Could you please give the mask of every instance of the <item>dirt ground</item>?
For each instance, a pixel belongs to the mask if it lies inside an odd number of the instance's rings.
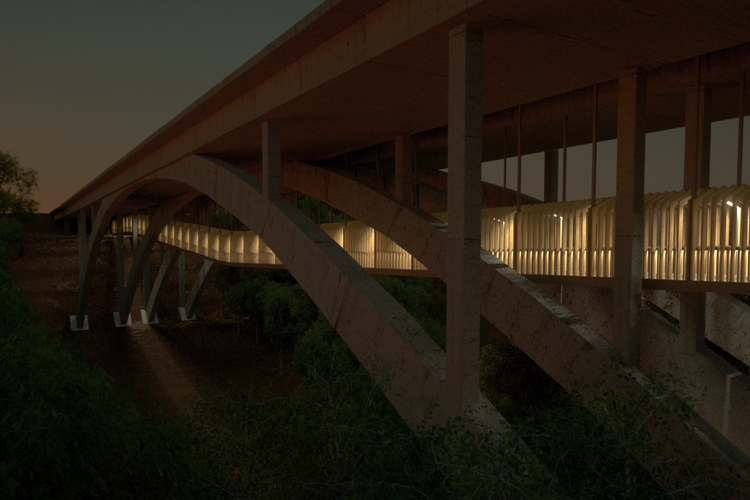
[[[230,387],[243,391],[264,388],[280,394],[287,393],[300,382],[290,365],[291,357],[286,355],[284,375],[280,377],[278,355],[275,349],[261,333],[256,345],[256,336],[250,324],[239,327],[225,311],[220,292],[210,284],[206,287],[197,307],[197,320],[181,322],[178,312],[178,283],[176,266],[164,291],[158,311],[159,324],[143,325],[140,321],[140,309],[144,304],[140,285],[131,314],[133,326],[117,329],[112,318],[117,305],[117,275],[114,237],[104,237],[93,280],[87,311],[90,329],[82,332],[70,332],[69,316],[75,312],[78,288],[77,240],[75,236],[56,236],[47,238],[26,238],[24,256],[14,261],[11,269],[17,278],[17,286],[28,302],[40,312],[53,336],[60,336],[73,354],[92,366],[101,367],[125,385],[134,385],[141,394],[163,401],[170,407],[199,392],[216,388],[224,390]],[[203,259],[186,253],[186,271],[188,292]],[[152,253],[151,268],[153,279],[158,271],[159,260],[158,243]],[[132,241],[126,237],[126,277],[129,272]]]

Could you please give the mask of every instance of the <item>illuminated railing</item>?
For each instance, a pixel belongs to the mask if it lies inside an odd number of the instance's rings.
[[[159,242],[206,257],[213,260],[240,265],[281,265],[282,263],[258,235],[251,231],[234,231],[185,222],[170,221],[157,238]],[[322,229],[351,255],[362,267],[370,269],[401,271],[428,271],[425,267],[402,248],[385,235],[358,221],[321,224]],[[149,221],[145,215],[138,214],[138,235],[144,235]],[[123,231],[132,232],[132,217],[123,219]],[[113,222],[112,232],[117,231]]]
[[[690,190],[645,195],[644,224],[643,277],[648,279],[685,280],[690,266],[693,281],[750,282],[750,186],[740,186],[700,189],[695,200],[690,201]],[[612,277],[614,272],[615,214],[615,197],[598,199],[593,208],[589,200],[525,205],[518,214],[515,207],[482,209],[482,247],[523,274],[574,276]],[[160,234],[159,241],[212,259],[235,264],[282,264],[257,235],[249,231],[233,231],[173,221]],[[426,271],[423,265],[386,236],[359,222],[321,224],[322,229],[349,253],[364,269]],[[139,233],[144,234],[148,221],[145,216],[139,215]],[[132,231],[132,218],[125,218],[123,230]],[[446,221],[446,213],[437,213],[436,218]]]

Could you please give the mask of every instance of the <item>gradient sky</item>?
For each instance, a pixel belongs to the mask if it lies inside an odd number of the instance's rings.
[[[204,0],[115,1],[47,0],[3,0],[0,18],[0,149],[18,155],[22,166],[37,169],[41,177],[37,194],[41,212],[49,212],[115,162],[316,7],[320,0]]]
[[[317,0],[208,0],[112,1],[50,0],[4,1],[0,18],[0,149],[18,155],[22,166],[36,169],[41,176],[37,196],[41,212],[51,211],[295,23],[321,3]],[[647,136],[647,192],[682,188],[683,133],[680,129]],[[737,120],[713,124],[711,185],[733,184],[736,160]],[[590,186],[579,180],[590,178],[590,145],[568,150],[569,180],[568,200],[589,197]],[[599,181],[597,191],[602,196],[613,195],[615,140],[598,144]],[[542,155],[524,156],[524,192],[542,198]],[[484,169],[485,180],[502,183],[502,171],[497,161],[487,163]],[[515,187],[515,158],[508,161],[508,187]],[[750,153],[745,153],[745,176],[750,175]],[[750,124],[746,124],[746,151],[750,151]]]

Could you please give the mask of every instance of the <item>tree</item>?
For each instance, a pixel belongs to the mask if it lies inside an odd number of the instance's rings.
[[[0,215],[21,215],[33,213],[38,209],[38,202],[32,198],[32,192],[38,188],[38,173],[35,169],[21,167],[18,158],[8,152],[0,151]]]

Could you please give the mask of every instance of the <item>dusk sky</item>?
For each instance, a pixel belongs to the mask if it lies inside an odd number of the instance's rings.
[[[284,0],[158,1],[107,2],[97,1],[4,1],[0,15],[0,149],[18,155],[22,166],[39,170],[40,183],[37,195],[41,212],[51,211],[316,7],[320,0]],[[646,192],[676,189],[682,187],[682,130],[676,130],[648,136]],[[737,119],[714,124],[711,185],[732,184],[736,159]],[[598,144],[600,172],[598,192],[603,196],[614,194],[614,140]],[[524,191],[541,198],[542,155],[524,158]],[[588,178],[591,158],[590,145],[569,150],[569,175],[575,179]],[[590,187],[585,183],[569,181],[568,199],[587,198]],[[485,179],[493,181],[503,178],[495,161],[485,167]],[[515,187],[515,160],[510,160],[508,186]],[[750,151],[750,124],[745,125],[746,151]],[[745,176],[750,175],[750,154],[745,154]],[[648,165],[661,164],[659,177]]]

